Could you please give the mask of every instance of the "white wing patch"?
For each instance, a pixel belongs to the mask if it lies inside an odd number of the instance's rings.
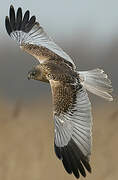
[[[89,99],[85,90],[84,89],[80,91],[79,90],[77,94],[77,98],[75,106],[70,112],[64,114],[60,114],[60,116],[54,115],[55,125],[55,143],[57,147],[63,147],[67,145],[71,139],[72,138],[79,148],[83,153],[85,156],[89,157],[89,156],[91,153],[91,134],[92,122],[91,109],[91,105]],[[71,113],[72,111],[73,109],[73,113]]]

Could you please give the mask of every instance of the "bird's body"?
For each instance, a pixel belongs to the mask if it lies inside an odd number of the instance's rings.
[[[91,172],[91,168],[89,163],[91,152],[91,133],[92,125],[91,104],[87,94],[86,89],[97,95],[98,95],[110,101],[114,100],[110,94],[112,91],[111,81],[107,77],[103,70],[99,69],[96,69],[88,71],[82,71],[78,72],[75,65],[73,61],[59,46],[55,44],[51,38],[49,38],[40,25],[36,20],[35,16],[32,16],[29,20],[29,11],[25,11],[24,17],[22,17],[22,12],[21,8],[18,8],[16,16],[12,5],[10,8],[10,18],[6,17],[6,21],[5,22],[7,31],[11,38],[17,41],[22,50],[30,54],[36,58],[39,62],[41,63],[28,72],[28,79],[33,79],[42,81],[50,84],[52,92],[53,106],[53,115],[55,127],[55,135],[54,144],[55,152],[57,156],[62,162],[66,171],[70,174],[73,173],[77,179],[80,177],[80,174],[85,177],[86,173],[85,169]]]
[[[50,82],[52,89],[52,93],[55,94],[56,98],[54,100],[54,106],[55,110],[54,111],[59,113],[62,111],[67,112],[70,106],[74,104],[74,100],[75,100],[74,96],[76,95],[77,90],[81,89],[82,88],[82,84],[81,86],[79,75],[72,67],[65,63],[58,60],[49,60],[41,64],[34,68],[35,74],[34,78],[32,75],[32,70],[31,73],[29,71],[29,78],[33,79],[38,80],[49,83]],[[64,103],[59,100],[64,100]],[[38,75],[37,77],[36,73],[37,71]],[[40,71],[40,75],[39,73]]]

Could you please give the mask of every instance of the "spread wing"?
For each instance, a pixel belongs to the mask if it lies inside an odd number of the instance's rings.
[[[12,5],[10,7],[9,17],[6,17],[5,21],[6,29],[8,33],[13,40],[16,40],[20,47],[25,51],[29,53],[35,57],[42,63],[46,60],[50,58],[50,59],[57,56],[60,56],[56,58],[60,59],[58,58],[60,57],[65,60],[68,61],[74,68],[75,66],[75,65],[73,61],[59,46],[55,44],[51,38],[49,37],[48,36],[38,22],[36,22],[36,17],[34,16],[33,15],[30,19],[30,12],[27,10],[24,15],[23,17],[22,13],[22,9],[20,8],[19,7],[15,16],[15,11]]]
[[[70,174],[73,173],[77,179],[78,177],[79,179],[80,174],[85,177],[86,175],[85,169],[86,169],[90,172],[91,172],[91,168],[89,164],[89,157],[91,153],[91,130],[92,122],[91,109],[91,105],[87,94],[85,89],[80,85],[78,85],[72,84],[53,81],[50,80],[51,87],[52,91],[54,110],[53,109],[54,114],[55,130],[55,138],[54,142],[55,152],[57,156],[62,162],[66,171]]]

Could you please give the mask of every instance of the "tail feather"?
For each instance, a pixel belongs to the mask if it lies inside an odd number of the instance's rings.
[[[108,78],[107,73],[106,75],[102,69],[93,69],[95,70],[83,71],[78,72],[79,74],[79,76],[81,80],[81,82],[84,87],[85,88],[89,91],[101,97],[107,99],[105,100],[113,101],[113,98],[110,93],[113,91],[112,87],[111,82]]]

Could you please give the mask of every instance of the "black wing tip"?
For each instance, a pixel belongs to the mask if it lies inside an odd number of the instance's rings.
[[[54,144],[55,148],[55,152],[57,156],[60,160],[62,160],[63,165],[65,169],[67,172],[67,173],[71,174],[72,174],[72,172],[77,179],[80,177],[80,173],[83,177],[86,177],[86,173],[85,168],[90,174],[91,172],[91,168],[88,160],[81,151],[73,140],[71,139],[68,144],[67,146],[62,147],[58,147],[55,145]]]
[[[5,18],[5,22],[9,20],[9,17],[7,15]]]
[[[30,31],[35,24],[36,22],[36,18],[37,17],[33,16],[29,19],[30,11],[28,10],[24,13],[24,17],[22,19],[22,9],[20,6],[17,10],[17,14],[15,16],[15,10],[13,5],[10,5],[9,13],[9,17],[7,16],[6,15],[5,22],[6,29],[9,35],[11,34],[11,32],[19,30],[27,33]]]
[[[16,10],[19,11],[19,10],[22,11],[22,8],[20,7]]]
[[[14,9],[14,7],[11,3],[10,8],[10,9]]]
[[[10,17],[6,16],[5,21],[5,26],[8,34],[10,35],[12,31],[10,23],[9,18]]]
[[[19,13],[22,14],[22,8],[20,6],[17,10],[17,16]],[[21,16],[21,18],[22,18],[22,17]]]
[[[61,148],[56,146],[55,142],[54,144],[54,148],[56,155],[58,158],[59,159],[61,160],[62,156],[61,155]]]

